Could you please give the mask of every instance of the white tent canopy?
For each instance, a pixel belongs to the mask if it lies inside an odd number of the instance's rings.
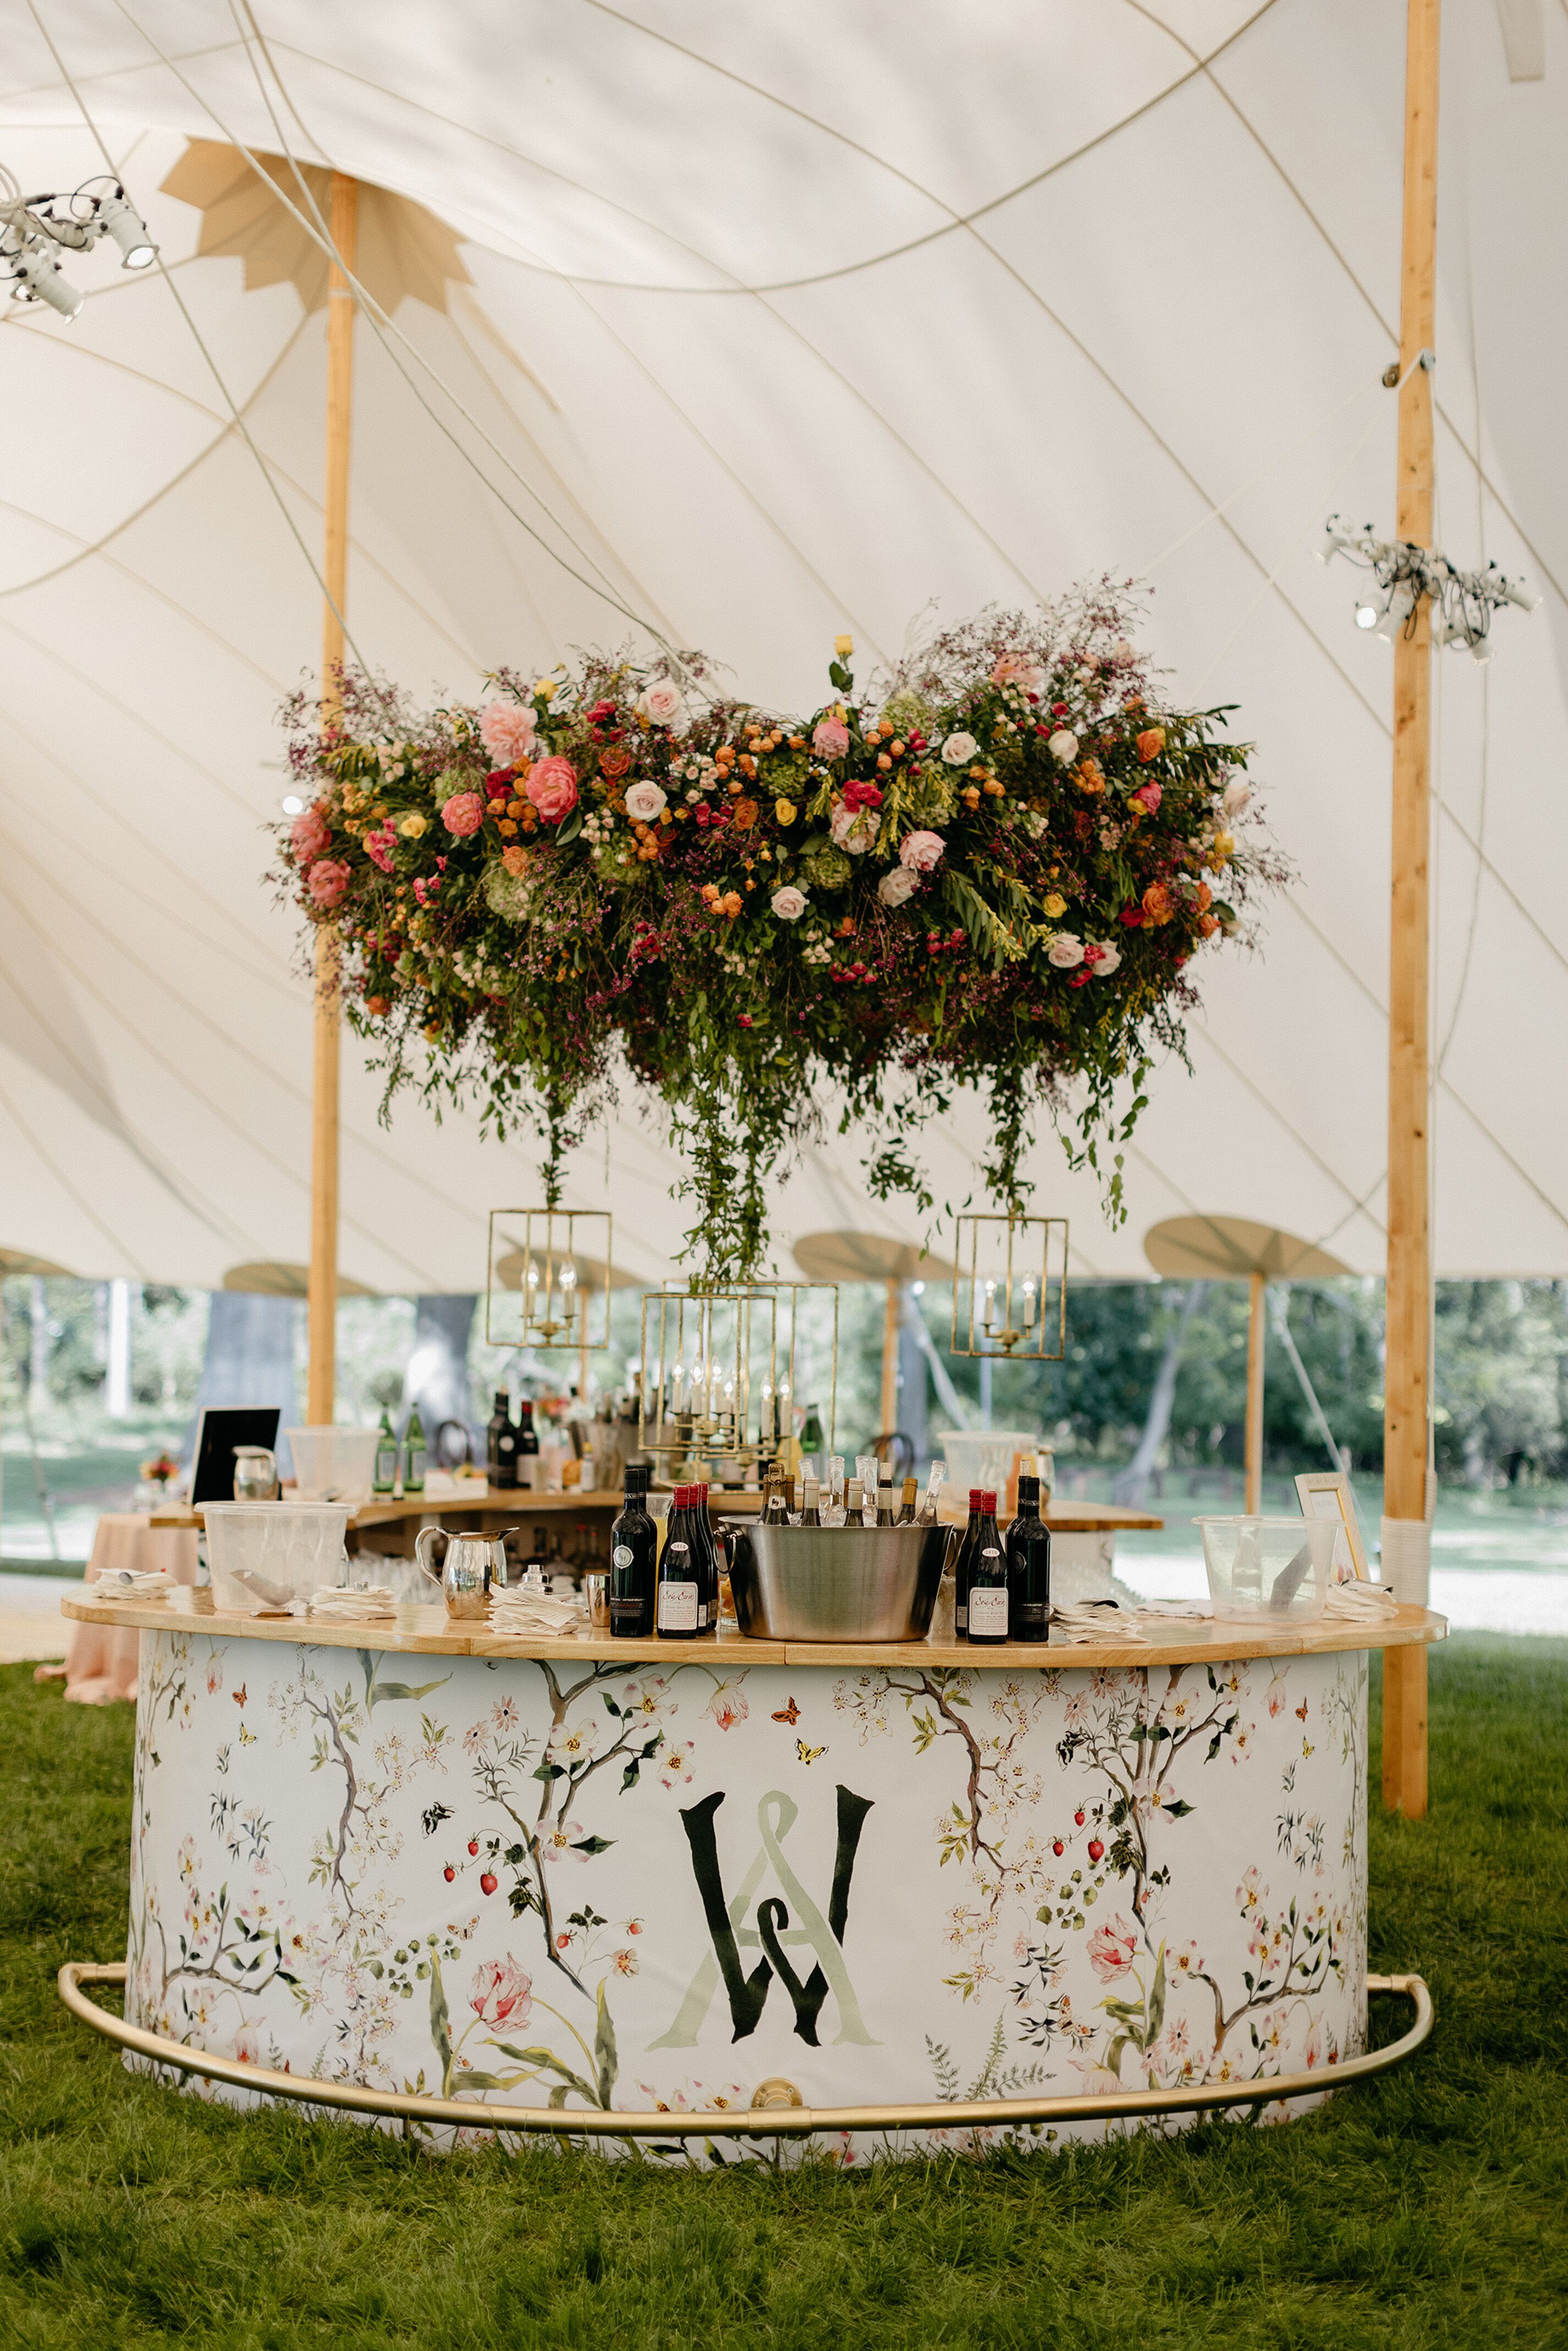
[[[101,254],[71,267],[89,296],[76,323],[11,306],[0,339],[0,1240],[83,1271],[215,1285],[239,1262],[302,1259],[308,1229],[310,1001],[292,914],[263,881],[283,778],[276,705],[319,659],[320,594],[298,541],[319,559],[325,319],[308,238],[263,266],[162,184],[195,141],[292,152],[400,196],[410,265],[395,336],[358,324],[348,623],[364,658],[419,693],[476,694],[484,671],[633,634],[626,611],[716,657],[759,699],[810,707],[835,632],[854,631],[862,675],[932,604],[946,621],[1108,570],[1152,579],[1148,634],[1183,699],[1235,702],[1294,882],[1269,904],[1258,952],[1208,952],[1187,1071],[1164,1067],[1129,1157],[1129,1222],[1113,1233],[1047,1133],[1034,1149],[1038,1206],[1070,1214],[1079,1272],[1142,1272],[1147,1227],[1199,1209],[1285,1227],[1369,1272],[1384,1262],[1390,652],[1353,626],[1356,575],[1313,559],[1331,507],[1392,532],[1400,172],[1404,12],[1298,0],[1055,0],[737,8],[698,0],[452,6],[449,0],[37,0],[38,12],[171,268],[127,278]],[[1568,926],[1552,875],[1567,870],[1568,496],[1557,392],[1568,322],[1568,20],[1486,0],[1446,11],[1439,212],[1437,538],[1454,559],[1527,573],[1545,605],[1499,620],[1490,667],[1442,656],[1437,732],[1435,1252],[1440,1273],[1568,1272]],[[345,1053],[342,1270],[375,1290],[474,1289],[483,1281],[486,1210],[537,1195],[534,1154],[405,1103],[386,1129],[351,1041]],[[29,190],[71,188],[104,164],[36,21],[21,7],[0,19],[0,157]],[[679,1244],[672,1155],[627,1095],[617,1124],[574,1156],[571,1199],[617,1211],[617,1257],[654,1278]],[[866,1200],[855,1139],[831,1136],[779,1194],[775,1239],[831,1227],[918,1236],[914,1215]],[[976,1187],[980,1111],[971,1102],[927,1139],[939,1191],[957,1205]],[[235,428],[199,333],[269,474]]]

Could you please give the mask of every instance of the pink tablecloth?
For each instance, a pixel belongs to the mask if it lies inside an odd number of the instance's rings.
[[[196,1582],[198,1536],[194,1530],[151,1527],[146,1517],[132,1513],[104,1513],[99,1520],[92,1553],[86,1569],[86,1582],[94,1582],[101,1571],[163,1572],[187,1585]],[[66,1664],[66,1698],[86,1703],[104,1703],[115,1698],[136,1699],[140,1635],[132,1629],[85,1622],[75,1625]]]

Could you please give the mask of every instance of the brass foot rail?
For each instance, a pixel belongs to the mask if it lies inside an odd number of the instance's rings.
[[[1419,1975],[1368,1976],[1368,1993],[1403,1996],[1414,2003],[1415,2020],[1405,2036],[1384,2047],[1308,2073],[1103,2095],[813,2108],[784,2101],[792,2085],[772,2081],[766,2105],[731,2111],[675,2112],[538,2108],[394,2092],[296,2075],[203,2051],[125,2022],[84,1994],[84,1984],[124,1985],[126,1966],[68,1963],[57,1971],[58,1994],[71,2012],[99,2033],[152,2062],[262,2095],[432,2126],[608,2137],[779,2137],[852,2132],[1009,2126],[1182,2114],[1312,2095],[1387,2071],[1414,2053],[1431,2035],[1435,2016],[1429,1989]]]

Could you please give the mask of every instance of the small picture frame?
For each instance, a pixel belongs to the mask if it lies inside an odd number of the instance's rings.
[[[1297,1475],[1294,1482],[1302,1516],[1334,1521],[1338,1529],[1333,1563],[1334,1582],[1371,1579],[1355,1503],[1349,1475],[1343,1471]]]

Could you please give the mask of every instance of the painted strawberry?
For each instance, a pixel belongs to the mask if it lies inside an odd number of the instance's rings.
[[[1097,1838],[1090,1840],[1087,1849],[1088,1856],[1092,1863],[1098,1864],[1102,1857],[1105,1849],[1102,1841]]]
[[[487,1871],[481,1875],[480,1883],[482,1891],[487,1897],[496,1891],[498,1881],[494,1873]]]
[[[454,1865],[448,1865],[444,1868],[444,1877],[449,1883],[454,1880],[456,1873]]]
[[[1057,1856],[1061,1856],[1065,1851],[1063,1840],[1058,1839],[1053,1841],[1052,1851]]]
[[[470,1856],[476,1856],[479,1851],[479,1845],[477,1838],[472,1838],[468,1841],[467,1849]]]
[[[1076,1825],[1082,1827],[1085,1821],[1085,1813],[1082,1809],[1074,1813],[1074,1821]],[[476,1849],[471,1846],[471,1850]]]

